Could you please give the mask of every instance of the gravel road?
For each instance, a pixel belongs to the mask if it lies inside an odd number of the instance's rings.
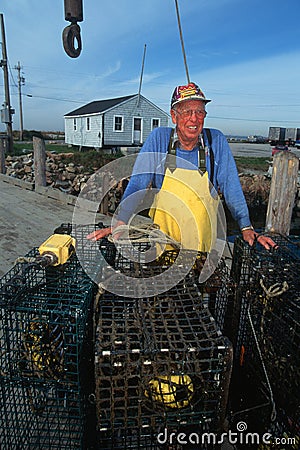
[[[231,149],[234,156],[242,156],[261,157],[272,158],[272,147],[268,144],[245,143],[229,143]],[[300,157],[300,150],[295,148],[290,147],[290,149],[296,156]]]

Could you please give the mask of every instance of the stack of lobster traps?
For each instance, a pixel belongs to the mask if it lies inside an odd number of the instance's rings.
[[[239,324],[234,342],[236,350],[236,361],[237,373],[254,381],[253,391],[259,389],[264,391],[266,401],[261,403],[261,412],[258,420],[266,426],[275,437],[281,433],[294,438],[294,448],[299,448],[299,443],[295,437],[299,436],[300,402],[300,285],[299,277],[300,267],[300,252],[299,241],[279,235],[272,235],[273,240],[279,245],[276,250],[268,251],[257,245],[252,248],[239,238],[235,240],[232,274],[238,286],[236,296],[235,313],[239,320]],[[257,409],[254,408],[252,418],[257,417]],[[251,408],[244,402],[244,409]],[[258,428],[259,424],[255,423],[254,427]]]
[[[54,233],[71,235],[76,241],[76,251],[63,265],[43,267],[35,261],[39,251],[35,248],[0,280],[0,340],[1,344],[0,365],[0,447],[6,450],[29,449],[131,449],[156,450],[164,448],[181,449],[197,448],[212,449],[219,433],[223,431],[226,420],[229,391],[234,359],[232,343],[236,336],[236,283],[223,260],[205,283],[200,282],[201,256],[190,266],[191,252],[165,252],[159,259],[155,258],[156,250],[151,242],[140,240],[117,245],[105,238],[97,242],[89,241],[86,235],[104,226],[100,223],[95,225],[62,224]],[[248,332],[245,324],[240,342]]]
[[[93,371],[92,328],[91,324],[94,293],[94,286],[83,271],[74,253],[66,263],[58,267],[44,267],[36,263],[38,249],[33,249],[0,280],[0,429],[0,446],[2,450],[33,449],[71,449],[88,448],[89,430],[94,411],[88,397],[94,392]]]
[[[192,431],[200,435],[206,430],[217,432],[221,430],[225,414],[232,363],[232,348],[228,340],[221,335],[208,309],[202,305],[199,292],[195,286],[186,283],[178,285],[164,294],[136,299],[130,299],[105,292],[98,305],[96,339],[96,358],[95,367],[97,415],[101,448],[158,448],[159,433],[188,433]]]
[[[76,227],[73,231],[78,243],[79,258],[86,263],[87,270],[97,279],[97,284],[102,287],[101,277],[111,270],[115,275],[113,286],[106,285],[99,295],[95,312],[95,397],[97,421],[97,440],[101,449],[140,449],[183,448],[177,441],[177,436],[186,436],[186,448],[212,448],[211,443],[201,442],[202,434],[215,433],[215,438],[223,428],[227,404],[233,357],[231,343],[223,334],[218,323],[225,325],[225,303],[216,321],[209,307],[209,294],[198,282],[199,275],[194,270],[186,272],[185,255],[177,262],[178,272],[172,272],[180,279],[169,287],[165,275],[179,255],[166,252],[161,259],[153,259],[148,263],[146,255],[151,251],[149,243],[141,242],[123,243],[120,249],[105,239],[88,247],[81,244],[81,235],[90,233],[93,229]],[[220,289],[230,289],[222,284],[227,283],[228,273],[220,267],[214,286],[209,287],[209,291],[221,305]],[[188,440],[192,432],[194,437],[193,443]],[[222,281],[222,274],[226,272],[226,277]],[[107,263],[103,265],[103,256]]]

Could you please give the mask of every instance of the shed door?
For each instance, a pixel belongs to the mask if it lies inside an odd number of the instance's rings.
[[[141,139],[142,137],[142,118],[133,118],[133,143],[135,144],[139,144],[143,141]]]

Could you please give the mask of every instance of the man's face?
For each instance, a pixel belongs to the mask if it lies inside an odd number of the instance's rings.
[[[205,109],[205,103],[200,100],[186,100],[181,103],[177,104],[171,111],[171,115],[173,123],[176,124],[177,133],[180,139],[184,141],[197,141],[199,135],[202,131],[206,114]]]

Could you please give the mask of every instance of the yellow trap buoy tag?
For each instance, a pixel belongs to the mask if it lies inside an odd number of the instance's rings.
[[[39,252],[42,257],[47,256],[51,257],[53,261],[52,265],[58,265],[66,263],[69,258],[75,249],[76,240],[69,235],[63,234],[54,234],[48,238],[39,248]]]

